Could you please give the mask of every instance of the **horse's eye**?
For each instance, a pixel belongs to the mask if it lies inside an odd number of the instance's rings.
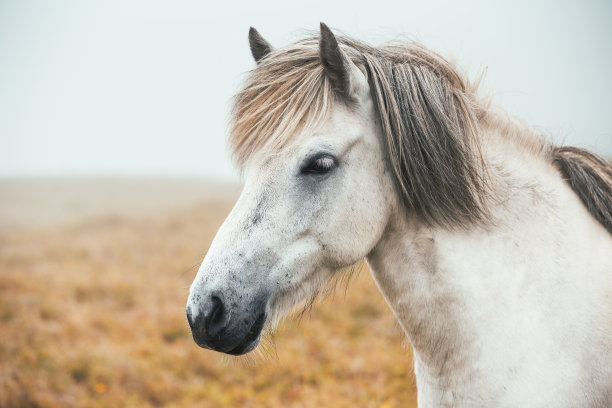
[[[336,167],[336,161],[334,157],[330,155],[321,155],[315,157],[311,160],[307,162],[305,166],[302,167],[301,172],[303,174],[322,174],[326,173],[330,171]]]

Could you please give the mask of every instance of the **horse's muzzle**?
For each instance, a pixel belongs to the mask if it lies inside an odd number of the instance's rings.
[[[255,348],[258,342],[267,317],[265,310],[265,302],[257,302],[245,311],[231,310],[220,294],[214,294],[194,308],[193,303],[188,304],[186,311],[188,321],[194,341],[201,347],[233,355],[245,354]]]

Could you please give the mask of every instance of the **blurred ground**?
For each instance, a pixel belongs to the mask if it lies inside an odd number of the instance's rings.
[[[343,289],[313,308],[310,314],[299,320],[291,317],[280,326],[262,356],[229,359],[197,347],[191,338],[183,312],[188,288],[217,229],[237,196],[237,189],[190,181],[95,181],[94,180],[0,181],[0,368],[0,407],[405,407],[416,406],[411,355],[390,312],[365,269],[351,281],[345,296]]]

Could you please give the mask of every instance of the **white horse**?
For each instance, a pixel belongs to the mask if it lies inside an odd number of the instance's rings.
[[[278,318],[318,291],[343,268],[366,258],[376,282],[414,349],[415,370],[420,407],[612,407],[612,167],[596,156],[581,149],[554,146],[525,126],[491,107],[446,59],[414,43],[374,48],[351,39],[337,37],[322,23],[320,36],[275,50],[252,28],[249,34],[252,53],[258,64],[235,100],[230,141],[236,160],[246,171],[244,191],[215,238],[190,289],[186,312],[194,339],[199,346],[231,354],[244,354],[257,347],[264,326],[273,327]]]

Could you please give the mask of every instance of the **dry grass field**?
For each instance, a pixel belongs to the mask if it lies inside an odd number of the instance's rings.
[[[181,196],[177,186],[147,195],[132,187],[119,191],[86,183],[87,197],[79,197],[78,188],[65,187],[73,196],[67,213],[98,205],[98,211],[82,211],[85,217],[71,217],[60,210],[46,217],[40,215],[49,205],[40,197],[21,203],[5,184],[0,186],[1,206],[11,202],[14,208],[0,213],[0,241],[0,407],[368,407],[416,407],[415,390],[410,353],[391,314],[365,269],[349,283],[348,290],[340,289],[300,319],[288,318],[277,330],[262,356],[230,358],[197,347],[191,338],[184,313],[188,287],[209,244],[236,197],[234,192],[225,194],[214,188],[206,194]],[[104,209],[112,195],[129,194],[139,199],[128,200],[111,212]],[[150,200],[171,201],[173,194],[181,197],[180,208],[152,208]],[[46,221],[28,224],[29,219]],[[56,189],[49,189],[48,194],[58,194]],[[139,211],[141,203],[148,211]]]

